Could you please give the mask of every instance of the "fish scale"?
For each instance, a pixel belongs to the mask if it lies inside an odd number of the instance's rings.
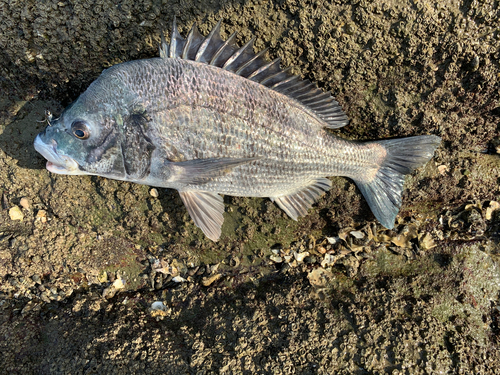
[[[319,89],[312,83],[281,69],[278,59],[269,62],[259,53],[253,53],[253,39],[240,48],[234,41],[234,35],[225,41],[220,38],[220,21],[207,37],[203,37],[194,25],[185,40],[178,32],[174,21],[169,45],[162,34],[160,58],[132,61],[116,65],[103,72],[100,77],[35,140],[35,148],[47,158],[47,169],[55,173],[96,175],[155,186],[177,189],[194,222],[211,239],[216,241],[220,238],[224,207],[221,194],[238,196],[269,197],[293,219],[306,215],[308,209],[332,186],[327,176],[344,176],[354,180],[377,218],[386,228],[392,228],[400,207],[404,176],[427,162],[440,142],[440,138],[432,135],[379,141],[357,142],[336,137],[327,130],[347,125],[347,117],[331,95]]]
[[[325,169],[315,172],[324,173],[336,172],[331,160],[317,156],[317,152],[321,150],[332,158],[338,158],[342,151],[342,144],[335,144],[325,148],[325,144],[331,136],[324,131],[320,122],[312,118],[310,122],[303,121],[303,114],[298,110],[299,114],[291,113],[295,108],[277,100],[273,100],[275,110],[268,108],[260,113],[253,112],[253,121],[238,114],[248,111],[249,96],[253,95],[251,100],[258,101],[253,107],[261,108],[271,100],[263,95],[259,97],[259,93],[251,94],[256,88],[243,89],[243,94],[250,94],[242,100],[238,98],[241,94],[241,90],[230,92],[226,91],[223,95],[217,92],[217,87],[222,87],[239,84],[222,80],[219,73],[204,79],[208,82],[205,87],[199,85],[187,89],[184,98],[179,98],[181,102],[190,103],[178,109],[180,115],[173,111],[159,116],[155,121],[158,125],[158,136],[170,139],[177,137],[175,144],[185,144],[181,149],[187,154],[201,151],[199,144],[193,144],[194,137],[204,140],[216,140],[213,149],[203,150],[213,157],[223,157],[228,156],[251,157],[263,151],[267,158],[279,155],[279,159],[286,158],[280,145],[288,144],[292,146],[285,149],[288,154],[288,158],[293,158],[297,164],[301,162],[307,163],[313,160],[322,161]],[[215,97],[219,99],[209,105],[214,114],[202,114],[204,107],[200,104],[214,87],[216,92]],[[234,147],[225,153],[219,151],[224,144],[222,139],[230,133],[237,145],[244,145],[247,149],[240,149]],[[180,132],[173,134],[168,132],[169,128],[162,127],[163,123],[176,123],[171,117],[183,119],[176,129],[182,129],[191,136],[186,138],[185,134]],[[188,90],[202,94],[200,100],[193,99]],[[202,75],[204,66],[199,66],[196,73]],[[253,134],[249,135],[244,134],[245,129],[252,129]],[[315,142],[311,142],[313,129],[316,137]],[[234,81],[239,76],[229,77]],[[189,159],[196,156],[189,154]],[[217,78],[219,82],[212,83]],[[302,159],[296,159],[299,154]],[[196,110],[202,106],[203,110]],[[270,94],[282,95],[272,92]],[[350,162],[347,157],[345,162]]]

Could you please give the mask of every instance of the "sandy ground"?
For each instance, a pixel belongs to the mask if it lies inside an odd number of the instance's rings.
[[[493,374],[498,372],[500,323],[500,188],[500,4],[496,1],[258,1],[142,1],[21,2],[1,0],[0,5],[0,361],[0,374],[33,373],[346,374]],[[336,135],[362,140],[436,133],[444,139],[433,160],[407,178],[403,207],[392,232],[378,225],[355,185],[346,179],[332,178],[333,188],[306,216],[295,223],[268,199],[225,197],[226,211],[221,241],[211,242],[193,225],[177,193],[102,178],[52,175],[44,169],[44,159],[33,150],[33,139],[44,127],[45,110],[57,114],[80,94],[105,68],[124,61],[157,56],[160,23],[169,23],[175,14],[184,36],[195,21],[204,35],[221,18],[224,37],[237,30],[240,45],[256,35],[256,51],[269,46],[269,58],[281,57],[283,66],[296,66],[295,71],[333,93],[352,121]]]

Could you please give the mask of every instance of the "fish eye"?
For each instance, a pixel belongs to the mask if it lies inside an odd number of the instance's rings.
[[[72,132],[75,137],[83,140],[89,138],[90,134],[88,127],[83,121],[75,121],[72,125]]]

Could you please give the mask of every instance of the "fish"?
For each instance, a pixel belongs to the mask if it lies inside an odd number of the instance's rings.
[[[393,228],[402,203],[402,193],[405,176],[431,159],[441,140],[437,135],[423,135],[404,138],[358,142],[337,137],[332,131],[348,124],[348,118],[330,92],[324,92],[314,83],[281,67],[279,58],[269,61],[265,56],[267,49],[254,53],[255,37],[240,47],[235,41],[235,32],[224,41],[220,35],[221,21],[204,37],[193,24],[186,38],[179,34],[174,17],[169,43],[161,31],[159,57],[124,62],[106,69],[74,102],[64,109],[58,118],[50,118],[47,127],[35,138],[34,147],[47,160],[46,167],[51,173],[73,175],[92,175],[164,188],[176,189],[194,223],[212,241],[220,240],[224,206],[222,195],[271,198],[293,221],[303,216],[333,186],[328,176],[342,176],[354,180],[377,220],[386,228]]]

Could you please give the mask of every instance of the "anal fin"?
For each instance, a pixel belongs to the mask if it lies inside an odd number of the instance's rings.
[[[219,194],[202,191],[179,191],[182,200],[195,224],[199,227],[208,238],[215,242],[218,240],[221,234],[221,228],[224,220],[223,217],[224,208],[223,199]]]
[[[326,178],[317,178],[311,182],[311,184],[293,194],[277,197],[271,197],[271,200],[277,203],[280,208],[287,213],[288,216],[295,220],[297,220],[299,216],[305,216],[309,208],[327,191],[331,188],[331,181]]]

